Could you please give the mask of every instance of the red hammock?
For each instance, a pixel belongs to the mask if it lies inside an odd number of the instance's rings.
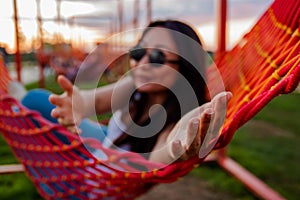
[[[70,133],[62,126],[51,123],[44,119],[37,113],[24,108],[19,102],[7,95],[7,84],[10,79],[6,69],[0,65],[1,78],[0,83],[0,131],[13,151],[15,155],[24,166],[26,172],[35,185],[40,194],[46,199],[100,199],[106,197],[116,199],[132,199],[142,194],[158,183],[175,181],[180,177],[185,175],[204,160],[202,159],[194,158],[184,162],[178,162],[162,168],[160,164],[149,162],[137,154],[131,153],[123,153],[113,150],[103,148],[100,143],[92,139],[81,139],[77,136]],[[218,58],[215,62],[222,77],[226,90],[233,92],[233,97],[230,101],[226,120],[215,148],[216,149],[227,146],[236,130],[249,120],[269,102],[278,95],[292,92],[298,86],[300,79],[300,29],[299,25],[300,13],[300,0],[276,0],[264,14],[249,33],[245,35],[237,45],[229,52]],[[211,95],[218,91],[217,85],[214,85],[217,73],[212,67],[208,72]],[[87,145],[100,150],[108,157],[100,161],[93,157],[86,148]],[[126,163],[134,163],[145,168],[143,172]],[[123,167],[121,170],[111,166]]]

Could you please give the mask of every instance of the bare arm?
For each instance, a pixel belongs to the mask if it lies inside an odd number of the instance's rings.
[[[131,76],[128,76],[116,83],[110,84],[109,85],[98,88],[95,90],[82,90],[80,95],[84,96],[85,106],[86,107],[88,112],[85,115],[85,117],[89,116],[94,110],[91,106],[91,105],[95,105],[95,110],[97,114],[101,114],[109,112],[111,112],[112,108],[112,102],[115,107],[113,107],[117,109],[122,107],[126,102],[125,100],[129,99],[132,89],[134,88]],[[113,100],[112,98],[112,94],[114,93]]]
[[[59,123],[67,127],[70,131],[74,132],[78,132],[77,126],[79,125],[82,119],[90,116],[94,114],[101,114],[106,113],[111,111],[112,99],[112,94],[114,94],[114,104],[115,108],[120,108],[123,104],[123,99],[129,98],[130,92],[127,92],[134,88],[132,80],[130,76],[124,78],[116,83],[99,88],[90,90],[81,90],[72,84],[68,79],[63,76],[59,76],[57,81],[61,87],[65,92],[63,94],[59,95],[54,94],[49,97],[49,101],[56,106],[51,113],[52,117],[57,118]]]

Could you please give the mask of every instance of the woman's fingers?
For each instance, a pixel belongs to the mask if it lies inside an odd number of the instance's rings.
[[[187,146],[185,154],[181,157],[190,157],[196,155],[203,157],[207,155],[212,149],[217,141],[218,135],[226,117],[227,105],[228,102],[233,95],[229,92],[225,92],[217,95],[212,101],[212,102],[207,104],[204,109],[199,120],[199,126],[196,134],[196,127],[190,126],[188,130],[187,139]]]
[[[171,147],[171,155],[172,159],[176,159],[175,160],[179,158],[182,159],[181,156],[182,158],[182,156],[185,152],[184,147],[182,145],[180,140],[176,140],[172,142]]]
[[[72,95],[73,91],[73,85],[65,76],[61,75],[59,75],[57,79],[58,83],[62,89],[66,92],[68,96]]]
[[[51,94],[49,97],[49,99],[50,103],[51,103],[57,106],[61,106],[63,105],[65,101],[62,95]]]
[[[202,115],[200,121],[200,136],[201,144],[203,143],[204,139],[206,136],[210,127],[211,123],[211,122],[214,118],[215,113],[213,109],[211,108],[207,108]]]
[[[57,78],[58,83],[63,90],[65,91],[62,95],[58,95],[54,94],[50,95],[49,100],[51,103],[57,106],[56,108],[52,109],[51,114],[52,118],[57,118],[59,124],[60,124],[67,128],[70,132],[74,133],[79,134],[81,133],[81,129],[79,129],[74,118],[72,110],[72,97],[73,93],[77,88],[73,86],[73,84],[65,77],[61,75]]]
[[[223,125],[226,117],[227,105],[228,102],[232,96],[233,95],[229,92],[222,92],[214,97],[211,103],[211,109],[213,109],[214,113],[208,128],[206,136],[203,141],[202,144],[199,154],[199,157],[202,158],[208,155],[209,153],[214,147],[218,139],[221,128]]]
[[[65,77],[63,75],[59,75],[57,79],[58,82],[61,88],[66,92],[61,95],[58,95],[54,94],[50,95],[49,100],[52,104],[59,106],[62,106],[66,101],[66,97],[70,97],[73,93],[74,88],[72,83]]]
[[[227,103],[233,95],[229,92],[224,92],[215,96],[212,101],[205,104],[192,111],[183,117],[180,122],[183,123],[183,128],[175,129],[174,134],[178,131],[181,132],[177,135],[170,135],[174,137],[171,143],[170,148],[171,156],[173,159],[186,160],[192,157],[197,155],[201,158],[205,157],[213,148],[218,138],[220,130],[224,122],[226,115],[227,107]]]
[[[200,138],[198,133],[199,129],[199,119],[195,118],[191,120],[190,120],[187,133],[186,148],[186,154],[189,155],[195,155],[195,154],[199,148],[200,146]]]
[[[69,118],[65,118],[59,117],[58,119],[58,123],[65,127],[68,130],[72,133],[79,134],[82,132],[81,130],[74,121],[74,120]]]
[[[65,126],[69,132],[70,131],[72,133],[78,134],[78,135],[82,133],[82,131],[78,126],[74,125],[69,125],[71,126]]]
[[[191,120],[188,130],[187,139],[187,141],[186,156],[191,157],[199,154],[200,148],[206,135],[207,135],[210,125],[211,120],[213,119],[214,113],[213,109],[209,108],[205,110],[200,119],[194,118],[196,119]]]
[[[64,126],[68,126],[75,125],[75,123],[73,119],[64,117],[65,118],[61,117],[60,117],[56,120],[58,120],[58,123]]]
[[[53,110],[52,108],[51,115],[53,118],[58,118],[60,116],[59,113],[58,109],[57,108],[54,108]]]
[[[213,121],[212,122],[212,132],[215,132],[215,134],[218,134],[218,130],[220,129],[223,124],[226,117],[227,107],[228,102],[232,96],[233,95],[229,92],[223,92],[225,93],[221,93],[214,98],[212,104],[213,102],[213,108],[215,112],[215,116],[216,115]]]
[[[64,108],[65,107],[55,107],[53,110],[52,108],[51,115],[53,118],[56,118],[68,116],[70,115],[70,111],[69,110]]]
[[[73,92],[73,85],[68,79],[61,75],[60,75],[57,80],[62,89],[65,91],[64,93],[60,95],[52,94],[49,97],[49,101],[53,104],[57,106],[56,108],[52,110],[51,115],[52,117],[56,118],[68,116],[70,115],[70,107],[72,106],[71,97],[71,96]]]

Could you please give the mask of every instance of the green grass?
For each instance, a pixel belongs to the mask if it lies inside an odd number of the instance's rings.
[[[228,155],[238,162],[247,169],[263,180],[282,195],[288,199],[295,200],[300,197],[300,169],[299,171],[300,151],[300,107],[298,103],[300,102],[300,94],[292,93],[294,94],[285,95],[278,97],[271,102],[252,120],[237,131],[228,148]],[[193,170],[191,174],[205,180],[214,188],[219,191],[229,194],[237,199],[249,200],[258,199],[244,187],[241,183],[225,172],[215,163],[204,164],[198,168]],[[13,199],[36,200],[41,199],[30,180],[23,173],[0,175],[0,199]],[[0,136],[0,151],[1,157],[0,164],[15,163],[16,161],[9,148]],[[48,77],[46,83],[47,89],[60,93],[61,91],[56,82],[54,77]],[[38,83],[33,83],[26,86],[29,89],[36,88]]]
[[[38,193],[37,192],[31,181],[28,179],[26,175],[22,173],[17,173],[19,174],[1,175],[0,180],[0,196],[1,200],[13,200],[11,199],[20,200],[40,200],[42,199]]]
[[[8,174],[0,175],[0,199],[3,200],[19,199],[26,200],[37,200],[42,199],[37,192],[33,184],[24,173],[17,173],[13,174]],[[0,164],[12,164],[17,163],[17,161],[13,155],[10,149],[5,142],[1,136],[0,139],[0,153],[1,157]]]
[[[288,199],[299,199],[300,195],[300,172],[299,168],[300,154],[300,107],[298,103],[300,102],[300,94],[295,94],[285,95],[276,98],[271,102],[256,116],[248,123],[239,129],[236,133],[228,148],[228,155],[265,182],[283,196]],[[193,171],[195,175],[208,181],[211,186],[219,190],[232,194],[238,199],[256,199],[243,185],[223,171],[214,163],[210,164],[205,164]]]

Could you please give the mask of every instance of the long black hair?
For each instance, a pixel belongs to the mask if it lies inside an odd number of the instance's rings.
[[[162,21],[157,21],[150,23],[143,33],[141,39],[143,38],[150,28],[157,27],[165,28],[170,31],[172,37],[177,46],[179,59],[179,72],[185,80],[178,80],[175,84],[172,89],[166,91],[168,94],[166,100],[163,104],[167,117],[166,121],[161,131],[170,124],[174,124],[179,121],[182,116],[194,108],[199,106],[207,102],[205,93],[206,93],[205,75],[206,58],[206,54],[201,47],[202,47],[202,43],[197,33],[188,25],[182,22],[174,20],[166,20]],[[147,93],[140,93],[137,89],[133,94],[130,100],[129,111],[134,122],[140,126],[147,126],[150,122],[156,125],[155,121],[159,122],[164,115],[162,114],[162,110],[155,113],[152,117],[142,121],[140,120],[146,110],[144,109],[147,105],[148,97]],[[118,146],[125,144],[129,144],[130,150],[139,153],[150,153],[156,143],[159,133],[149,137],[145,138],[138,137],[139,134],[148,134],[146,133],[134,133],[138,130],[133,130],[129,127],[130,132],[136,134],[134,136],[124,133],[113,143]],[[186,80],[193,89],[193,93],[196,97],[196,101],[192,100],[190,92],[188,93],[183,85]],[[180,100],[176,97],[182,97]],[[176,94],[172,93],[176,90]],[[147,131],[151,132],[151,130],[147,130]]]

